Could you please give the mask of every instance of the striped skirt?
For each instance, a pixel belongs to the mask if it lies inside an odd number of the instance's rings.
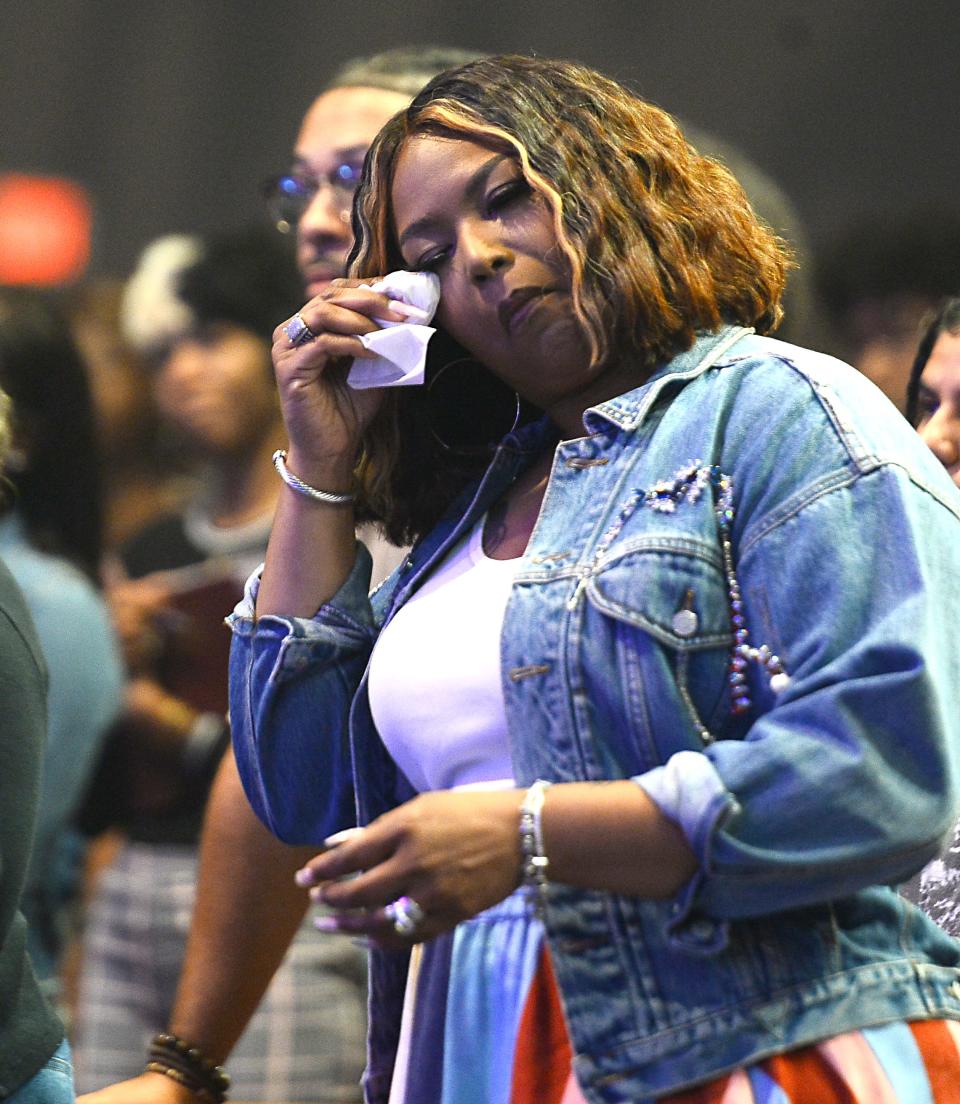
[[[415,948],[408,978],[397,1064],[389,1104],[586,1104],[571,1071],[572,1055],[541,923],[530,917],[524,897],[516,893],[503,902],[426,945]],[[768,1059],[694,1089],[659,1098],[656,1104],[960,1104],[960,1025],[950,1021],[896,1022],[852,1032]]]

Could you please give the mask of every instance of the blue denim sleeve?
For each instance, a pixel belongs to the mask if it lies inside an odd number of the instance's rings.
[[[960,598],[960,510],[950,504],[951,488],[938,497],[914,482],[899,465],[876,465],[781,511],[754,535],[745,534],[738,570],[754,644],[767,643],[784,659],[791,680],[776,696],[760,671],[751,674],[756,718],[743,739],[721,739],[698,752],[681,752],[635,780],[684,832],[701,863],[698,873],[677,895],[670,932],[681,941],[696,916],[724,920],[754,916],[831,900],[872,884],[897,884],[936,854],[950,834],[957,810],[960,763]]]
[[[339,592],[310,619],[254,615],[258,576],[249,581],[244,598],[228,620],[233,633],[230,661],[230,716],[233,744],[240,776],[252,808],[273,833],[288,843],[318,843],[337,830],[356,823],[348,722],[349,710],[376,638],[376,627],[368,595],[371,561],[366,548],[359,543],[353,571]]]

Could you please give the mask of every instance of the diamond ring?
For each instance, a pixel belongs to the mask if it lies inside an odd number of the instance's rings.
[[[283,329],[292,347],[314,340],[316,336],[298,312],[294,315],[290,321]]]
[[[426,914],[420,905],[409,896],[403,896],[385,906],[384,913],[391,922],[396,933],[406,938],[414,935],[418,926],[423,922]]]

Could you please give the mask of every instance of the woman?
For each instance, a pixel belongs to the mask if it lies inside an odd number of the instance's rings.
[[[7,566],[0,559],[0,693],[4,707],[0,713],[0,806],[4,810],[0,822],[0,1011],[0,1082],[5,1100],[13,1104],[72,1104],[74,1097],[70,1050],[61,1024],[43,994],[30,963],[27,946],[27,925],[19,906],[26,883],[33,829],[36,822],[46,726],[47,671],[39,640],[24,597]],[[6,459],[11,442],[9,397],[0,389],[0,468]],[[0,508],[7,506],[5,495]]]
[[[958,949],[888,888],[939,848],[956,812],[957,622],[926,596],[942,594],[959,518],[949,481],[858,375],[830,359],[756,335],[776,325],[787,260],[725,169],[692,151],[669,117],[596,73],[568,64],[507,56],[442,74],[379,134],[356,201],[354,276],[315,299],[275,334],[274,357],[290,445],[265,570],[233,617],[231,712],[235,746],[251,803],[281,837],[328,842],[299,878],[337,912],[323,927],[372,939],[368,1101],[704,1100],[777,1081],[798,1101],[848,1100],[848,1082],[900,1099],[924,1076],[944,1100],[960,1069],[949,1022],[960,1018]],[[429,392],[346,391],[341,359],[366,355],[358,337],[402,316],[364,282],[398,267],[435,272],[441,287],[438,326],[545,417],[503,439],[478,484],[437,440]],[[367,602],[367,563],[352,539],[355,512],[379,512],[390,535],[417,538],[409,561]],[[328,839],[358,819],[361,831]]]
[[[912,368],[907,393],[907,416],[922,438],[956,483],[960,487],[960,298],[946,299],[925,327]],[[919,905],[951,936],[960,939],[960,824],[957,825],[950,847],[922,870],[904,889],[905,895]]]
[[[925,442],[944,466],[955,483],[960,487],[960,298],[951,298],[944,301],[927,326],[921,339],[911,373],[907,395],[907,416]]]
[[[0,553],[26,597],[50,672],[48,728],[34,848],[22,903],[28,921],[33,965],[51,996],[58,994],[60,960],[73,928],[83,844],[71,825],[108,729],[120,706],[121,674],[119,658],[99,583],[101,551],[101,481],[94,413],[85,369],[64,315],[44,294],[28,288],[0,288],[0,384],[12,398],[12,448],[4,470],[12,490],[11,509],[0,521]]]

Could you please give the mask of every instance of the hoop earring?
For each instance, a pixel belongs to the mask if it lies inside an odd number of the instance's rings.
[[[426,387],[428,423],[432,436],[444,451],[454,455],[477,457],[491,453],[502,438],[515,430],[520,422],[522,408],[520,395],[498,379],[481,362],[469,357],[461,357],[442,365],[433,375]]]

